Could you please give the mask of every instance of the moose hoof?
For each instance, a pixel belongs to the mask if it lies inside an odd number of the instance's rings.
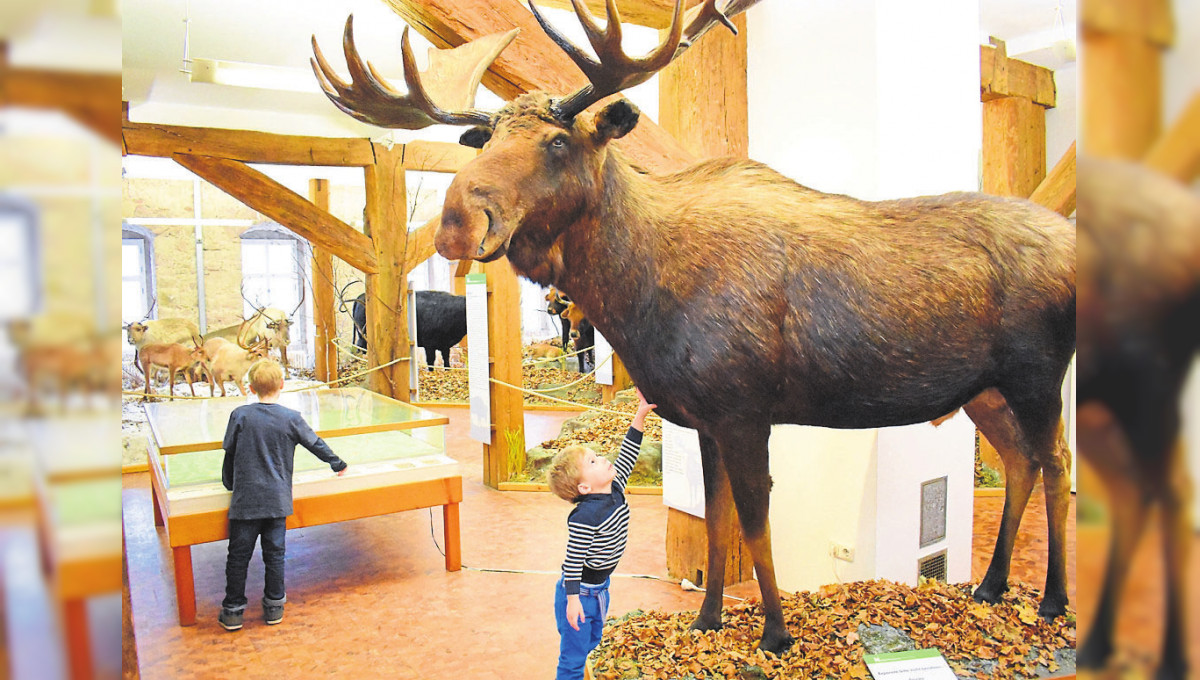
[[[1189,677],[1187,663],[1181,659],[1171,662],[1164,660],[1154,675],[1154,680],[1183,680]]]
[[[1110,641],[1100,639],[1093,635],[1089,637],[1079,649],[1076,662],[1077,668],[1097,671],[1105,668],[1113,651]]]
[[[759,644],[759,649],[772,653],[778,656],[786,652],[793,644],[795,639],[785,631],[773,633],[765,630],[763,636]]]
[[[985,579],[975,590],[973,594],[973,599],[977,602],[985,602],[991,604],[995,604],[1000,602],[1008,587],[1006,583],[995,584]]]
[[[714,620],[701,615],[692,623],[689,629],[705,632],[723,629],[723,624],[719,616]]]
[[[1057,598],[1045,597],[1039,608],[1038,613],[1046,622],[1051,623],[1057,618],[1066,613],[1066,603],[1065,598]]]

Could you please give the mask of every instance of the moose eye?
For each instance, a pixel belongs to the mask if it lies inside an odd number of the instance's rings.
[[[551,142],[551,147],[557,149],[561,149],[565,147],[567,141],[565,136],[560,135],[554,138]]]

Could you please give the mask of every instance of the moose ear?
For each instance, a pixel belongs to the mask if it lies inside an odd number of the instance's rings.
[[[609,104],[596,114],[594,121],[596,132],[596,141],[602,143],[621,138],[633,130],[639,119],[640,113],[637,107],[626,99],[621,98]]]
[[[492,134],[492,130],[484,126],[474,126],[465,131],[460,137],[459,142],[462,145],[478,149],[482,149],[485,144],[490,140]]]

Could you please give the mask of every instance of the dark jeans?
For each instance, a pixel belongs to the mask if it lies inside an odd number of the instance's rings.
[[[222,606],[226,610],[243,611],[247,603],[245,588],[249,563],[255,547],[256,540],[260,535],[265,574],[264,599],[281,604],[285,599],[285,551],[286,517],[246,520],[229,519],[229,543],[226,570],[227,587]]]

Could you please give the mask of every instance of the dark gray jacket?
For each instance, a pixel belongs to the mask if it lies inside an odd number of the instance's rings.
[[[347,466],[311,428],[298,412],[278,404],[255,403],[238,407],[231,414],[223,444],[225,452],[221,481],[232,493],[229,515],[230,519],[255,519],[285,517],[292,514],[292,477],[296,444],[303,446],[323,461],[328,462],[336,473]]]

